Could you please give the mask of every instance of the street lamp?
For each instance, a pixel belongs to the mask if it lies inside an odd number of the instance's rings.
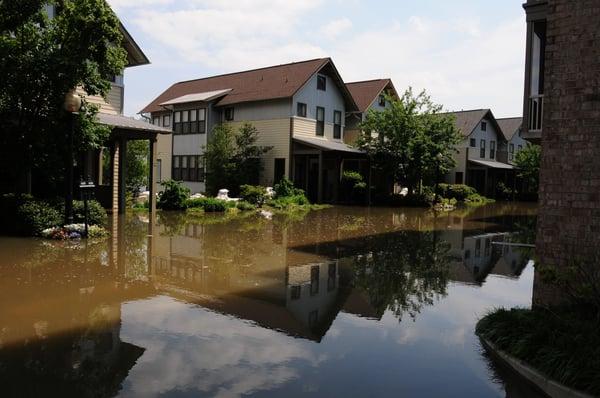
[[[435,187],[435,204],[439,203],[439,181],[440,175],[439,177],[440,171],[440,165],[443,160],[444,157],[442,153],[438,153],[436,156],[436,166]]]
[[[65,224],[73,224],[73,199],[74,169],[74,161],[73,150],[74,122],[75,116],[80,110],[82,103],[81,97],[76,92],[74,88],[65,95],[64,102],[64,109],[69,115],[69,127],[68,129],[66,170],[67,174],[65,202]]]

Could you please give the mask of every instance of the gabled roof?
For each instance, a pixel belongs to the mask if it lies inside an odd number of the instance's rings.
[[[161,104],[182,96],[220,90],[232,90],[217,102],[217,106],[229,105],[239,103],[268,100],[290,98],[307,83],[314,74],[322,70],[327,72],[336,82],[346,101],[346,106],[351,110],[356,110],[356,105],[333,63],[330,57],[310,60],[221,75],[176,83],[161,94],[139,113],[157,112],[163,110]]]
[[[150,62],[139,46],[132,37],[129,33],[124,26],[122,22],[120,22],[120,30],[123,36],[123,46],[127,52],[127,56],[128,62],[127,67],[131,67],[136,66],[149,64]]]
[[[468,137],[479,125],[479,124],[484,118],[490,121],[494,126],[499,135],[502,131],[499,125],[490,109],[477,109],[475,110],[471,110],[443,113],[453,115],[455,118],[455,124],[464,137]]]
[[[358,107],[358,112],[366,112],[375,99],[381,94],[383,90],[387,88],[392,90],[393,94],[397,97],[398,96],[391,79],[387,78],[388,79],[379,79],[347,83],[346,85]]]
[[[522,127],[523,117],[514,117],[512,118],[506,118],[496,119],[504,136],[507,141],[510,141],[514,136]]]

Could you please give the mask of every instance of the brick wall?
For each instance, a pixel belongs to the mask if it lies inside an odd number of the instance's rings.
[[[540,206],[537,243],[540,264],[563,266],[577,257],[592,259],[594,254],[600,251],[600,0],[550,0],[547,31],[545,98],[542,143],[543,147],[540,188]],[[534,302],[541,303],[557,298],[557,293],[540,284],[537,279],[534,294]]]

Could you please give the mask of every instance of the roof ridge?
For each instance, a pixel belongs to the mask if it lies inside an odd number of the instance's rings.
[[[227,76],[230,76],[245,73],[254,72],[262,70],[293,65],[294,65],[322,60],[330,60],[330,57],[325,57],[321,58],[316,58],[307,60],[291,62],[287,63],[261,67],[257,68],[240,71],[226,73],[194,79],[184,80],[174,83],[173,85],[188,83],[202,80],[211,79]]]
[[[491,109],[489,108],[481,108],[477,109],[465,110],[455,111],[451,111],[441,112],[444,113],[461,113],[470,112],[487,111],[491,111]]]
[[[391,81],[391,79],[389,78],[376,78],[378,79],[374,79],[359,81],[347,82],[345,83],[346,85],[353,84],[365,83],[379,81]]]
[[[521,119],[524,117],[522,116],[516,116],[514,117],[510,117],[496,118],[496,120],[500,120],[517,119]]]

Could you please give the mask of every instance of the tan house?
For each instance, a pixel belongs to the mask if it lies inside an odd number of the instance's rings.
[[[272,186],[285,176],[293,180],[297,186],[304,189],[312,201],[335,201],[344,158],[361,156],[361,152],[344,143],[346,113],[358,110],[354,100],[330,58],[322,58],[175,83],[139,112],[150,117],[154,124],[173,130],[173,136],[159,137],[158,144],[159,180],[171,179],[182,181],[194,192],[205,192],[205,174],[211,172],[205,169],[203,155],[212,130],[218,123],[229,123],[235,130],[244,123],[250,123],[259,130],[258,145],[273,147],[262,159],[263,171],[258,181],[261,185]]]

